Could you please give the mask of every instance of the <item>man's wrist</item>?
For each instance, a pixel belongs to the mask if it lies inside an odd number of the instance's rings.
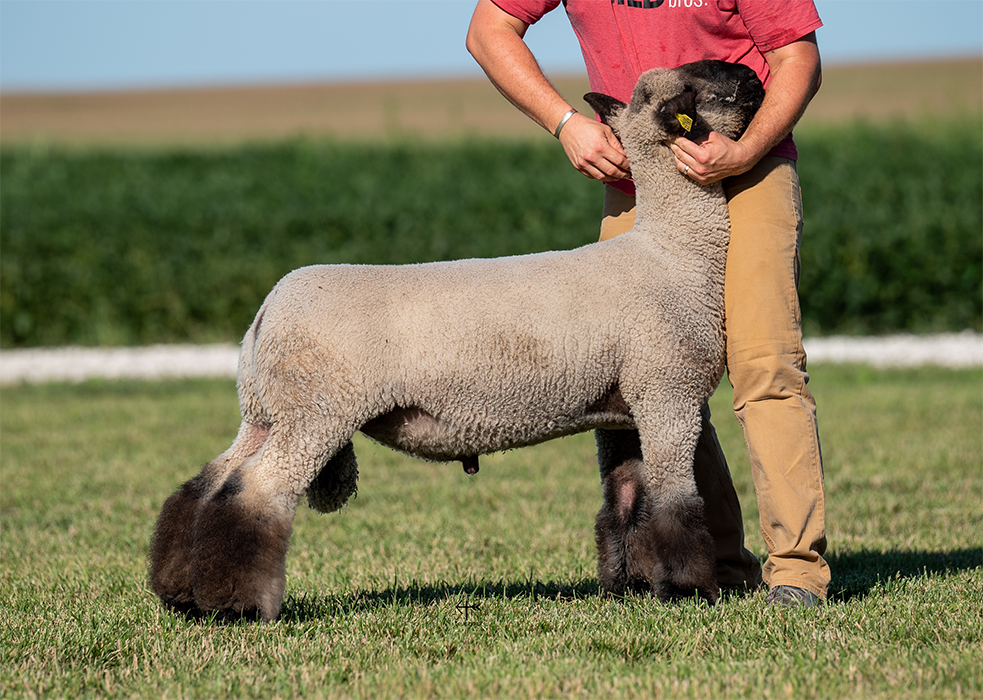
[[[554,137],[558,139],[563,128],[569,119],[574,115],[578,113],[576,109],[571,109],[566,112],[560,120],[558,124],[553,132]]]

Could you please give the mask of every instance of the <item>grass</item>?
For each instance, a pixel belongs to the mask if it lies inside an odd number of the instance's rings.
[[[0,494],[0,695],[7,697],[577,697],[944,698],[979,697],[983,691],[983,549],[981,544],[982,372],[945,370],[883,371],[860,367],[819,366],[813,370],[826,461],[832,593],[830,604],[817,611],[768,611],[761,594],[724,600],[714,608],[688,603],[666,606],[643,597],[614,602],[598,596],[591,525],[601,501],[589,434],[484,459],[478,476],[467,478],[457,465],[426,464],[360,439],[361,495],[341,513],[322,517],[303,507],[298,512],[288,563],[287,598],[281,619],[269,626],[186,620],[163,611],[146,585],[145,554],[156,511],[169,492],[230,443],[239,422],[233,385],[229,381],[113,382],[4,388],[2,399],[2,490]],[[763,553],[743,439],[728,409],[729,390],[723,386],[713,400],[716,423],[743,501],[750,547]]]

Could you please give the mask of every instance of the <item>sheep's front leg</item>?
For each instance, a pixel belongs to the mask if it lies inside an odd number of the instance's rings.
[[[358,468],[353,444],[349,441],[322,467],[307,488],[308,506],[321,513],[330,513],[342,508],[357,491]]]
[[[647,511],[644,502],[644,483],[641,479],[643,471],[641,447],[637,430],[617,430],[597,429],[595,435],[604,501],[596,519],[595,536],[598,553],[598,573],[602,589],[608,594],[621,596],[630,591],[639,592],[651,592],[651,565],[648,571],[639,570],[636,565],[640,558],[632,554],[648,544],[638,536],[637,524]]]
[[[661,502],[656,497],[655,516],[646,521],[645,528],[650,534],[646,539],[653,543],[657,561],[654,568],[653,589],[660,600],[668,601],[692,598],[695,594],[712,604],[720,597],[715,568],[715,546],[705,522],[703,500],[697,495],[681,499]]]
[[[719,595],[715,574],[715,547],[705,523],[702,500],[696,491],[692,473],[692,459],[696,435],[684,420],[674,428],[664,419],[655,439],[648,439],[643,461],[643,441],[637,431],[597,431],[598,453],[604,492],[604,504],[598,514],[595,531],[598,550],[599,579],[605,591],[616,596],[631,591],[650,591],[665,601],[692,597],[695,592],[712,603]]]
[[[666,403],[657,408],[640,412],[639,429],[645,469],[643,476],[647,509],[639,529],[647,530],[657,559],[654,563],[653,590],[661,600],[691,598],[695,593],[713,604],[720,594],[716,579],[715,546],[704,517],[704,503],[698,493],[693,471],[693,459],[701,428],[699,406],[671,410]]]
[[[275,505],[265,498],[251,478],[235,472],[201,508],[194,526],[192,583],[195,602],[201,610],[229,617],[258,617],[266,621],[275,619],[282,603],[285,580],[285,559],[292,527],[294,509],[289,502]]]
[[[165,501],[157,520],[148,555],[150,585],[165,606],[181,612],[190,613],[196,608],[191,582],[191,568],[192,530],[199,508],[210,492],[214,492],[223,481],[217,475],[214,463],[207,463],[199,474],[186,482]]]

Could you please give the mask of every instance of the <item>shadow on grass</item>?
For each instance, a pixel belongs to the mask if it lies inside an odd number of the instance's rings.
[[[834,554],[826,557],[833,575],[830,601],[845,602],[868,595],[877,585],[890,580],[915,578],[935,574],[947,574],[983,567],[983,548],[968,548],[942,552],[908,551],[860,551],[843,554]]]
[[[423,606],[448,605],[459,610],[463,617],[479,607],[482,600],[505,599],[551,600],[557,602],[568,602],[602,596],[597,578],[588,578],[565,583],[529,579],[524,581],[475,582],[426,584],[412,581],[404,585],[397,582],[385,589],[357,591],[348,595],[288,597],[284,602],[280,619],[291,622],[301,622],[395,606]]]
[[[323,596],[288,598],[281,614],[281,620],[302,621],[398,605],[469,604],[487,599],[543,599],[563,602],[603,596],[597,578],[587,578],[568,583],[527,580],[523,582],[483,582],[420,584],[414,581],[404,585],[397,583],[383,590],[359,591],[347,596]],[[830,555],[827,559],[834,576],[829,599],[830,603],[844,603],[865,597],[878,585],[889,580],[911,579],[932,575],[944,575],[983,567],[983,548],[967,548],[941,552],[917,551],[863,551]],[[732,594],[723,599],[738,600],[742,595]]]
[[[397,606],[415,606],[420,607],[449,606],[465,619],[473,611],[479,610],[482,600],[503,599],[512,600],[527,599],[533,602],[543,599],[561,603],[600,597],[603,593],[596,578],[592,577],[569,582],[539,581],[531,577],[524,581],[420,583],[414,580],[404,584],[397,582],[382,590],[362,590],[340,595],[288,596],[283,605],[279,619],[285,622],[300,623]],[[967,548],[943,552],[903,551],[863,551],[829,555],[827,559],[834,576],[829,599],[830,603],[845,603],[866,597],[877,585],[890,580],[909,579],[932,575],[942,575],[983,568],[983,548]],[[171,609],[191,621],[208,624],[231,624],[257,621],[255,616],[203,614],[192,606],[182,609]],[[737,599],[743,596],[732,594],[721,600]]]

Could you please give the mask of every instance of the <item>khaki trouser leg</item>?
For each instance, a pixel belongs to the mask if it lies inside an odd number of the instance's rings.
[[[729,204],[732,230],[726,269],[725,298],[728,376],[734,388],[734,410],[745,432],[759,507],[761,531],[770,555],[762,573],[767,586],[790,585],[801,587],[825,599],[830,573],[822,555],[826,549],[823,471],[814,399],[807,387],[806,357],[802,346],[800,313],[797,293],[799,254],[802,228],[801,197],[794,161],[766,157],[752,170],[725,183]]]
[[[753,589],[760,585],[762,577],[760,562],[744,545],[743,519],[739,502],[726,461],[710,421],[709,407],[705,406],[701,412],[703,429],[696,448],[694,463],[694,473],[699,493],[709,506],[706,511],[707,524],[716,546],[718,584],[724,589]],[[606,240],[631,229],[634,223],[634,199],[610,187],[606,187],[600,240]]]
[[[635,198],[627,195],[612,187],[605,186],[601,225],[599,241],[604,241],[626,232],[634,226],[635,218]]]

